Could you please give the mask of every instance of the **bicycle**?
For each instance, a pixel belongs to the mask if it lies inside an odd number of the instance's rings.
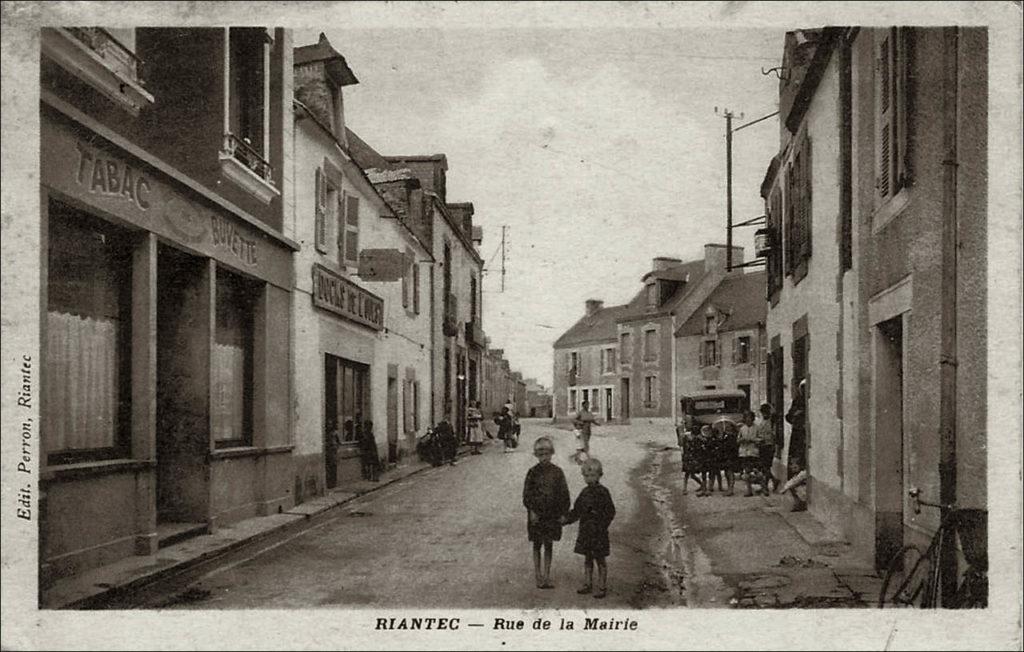
[[[987,567],[987,511],[975,509],[962,509],[955,506],[928,502],[921,499],[919,489],[913,488],[907,493],[914,501],[914,512],[919,515],[922,505],[939,509],[941,514],[940,525],[924,554],[914,545],[904,546],[889,562],[879,596],[879,608],[983,608],[987,606],[988,590]],[[967,563],[967,567],[950,602],[944,605],[941,600],[942,572],[939,557],[945,537],[958,537]]]

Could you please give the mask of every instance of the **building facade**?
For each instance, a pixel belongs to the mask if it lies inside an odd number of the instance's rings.
[[[379,459],[396,464],[400,457],[415,449],[415,438],[425,430],[426,399],[430,389],[428,287],[418,270],[431,264],[430,253],[410,229],[399,220],[348,152],[343,106],[343,88],[358,82],[344,59],[321,34],[320,42],[295,49],[295,183],[297,187],[294,224],[301,250],[295,255],[295,299],[293,303],[296,392],[294,414],[296,444],[294,490],[299,501],[361,477],[359,436],[372,432]]]
[[[985,281],[987,55],[985,30],[966,28],[839,28],[787,34],[784,64],[794,71],[780,86],[781,149],[769,169],[763,188],[773,240],[768,270],[769,393],[778,410],[788,406],[793,383],[808,379],[808,458],[810,510],[841,530],[881,567],[905,543],[924,541],[938,526],[937,513],[912,511],[906,492],[916,486],[926,500],[948,502],[985,512],[987,484],[956,479],[985,477],[985,404]]]
[[[41,36],[41,333],[42,339],[41,584],[131,555],[153,554],[162,544],[250,516],[274,513],[291,505],[290,348],[291,254],[297,247],[289,232],[284,137],[291,118],[291,43],[287,30],[255,28],[43,28]]]
[[[724,279],[707,298],[676,331],[677,338],[675,367],[677,396],[683,396],[701,390],[739,389],[747,395],[751,409],[755,410],[766,397],[766,340],[765,321],[767,309],[764,299],[765,277],[764,271]]]

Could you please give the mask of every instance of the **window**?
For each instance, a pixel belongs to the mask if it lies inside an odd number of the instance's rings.
[[[47,57],[97,90],[133,116],[138,116],[141,110],[154,104],[154,97],[144,88],[140,73],[141,61],[135,53],[135,28],[72,27],[44,28],[40,32],[42,53]]]
[[[47,382],[43,386],[43,430],[50,453],[49,463],[56,464],[86,460],[127,457],[129,452],[131,395],[130,377],[131,315],[131,246],[126,234],[105,222],[51,200],[50,207],[45,358]]]
[[[412,294],[413,312],[416,314],[420,314],[420,272],[419,267],[415,260],[415,255],[412,264]]]
[[[315,247],[318,252],[326,254],[327,230],[327,185],[326,176],[323,170],[318,167],[315,172],[315,192],[314,196],[315,202]]]
[[[751,362],[750,356],[751,338],[747,336],[736,337],[734,341],[733,354],[733,364],[746,364]]]
[[[574,380],[576,376],[580,373],[579,360],[579,352],[574,351],[569,354],[569,373],[570,379]]]
[[[811,162],[811,139],[805,134],[795,142],[792,160],[787,167],[787,191],[786,240],[785,244],[786,254],[786,274],[794,274],[794,282],[799,282],[806,273],[806,264],[811,255],[812,193]]]
[[[478,306],[477,280],[475,275],[471,274],[470,279],[471,310],[470,315],[471,320],[479,322],[478,312],[477,314]]]
[[[573,389],[569,389],[569,405],[568,407],[569,411],[573,411],[577,410],[577,402],[576,404],[577,396],[577,392]]]
[[[651,408],[657,407],[657,376],[646,376],[644,379],[644,394],[643,392],[644,407]]]
[[[648,361],[657,360],[657,332],[658,331],[652,329],[644,331],[643,350],[644,360]]]
[[[589,407],[591,412],[593,412],[596,416],[600,411],[600,391],[598,388],[594,388],[591,390]]]
[[[603,373],[614,373],[615,369],[615,356],[616,352],[613,347],[603,348],[601,352],[601,365]]]
[[[366,420],[370,419],[370,367],[362,364],[326,354],[326,426],[329,432],[336,429],[341,443],[357,443],[357,436]]]
[[[783,208],[781,180],[777,176],[776,183],[771,190],[767,202],[767,223],[771,240],[771,249],[766,263],[767,271],[767,292],[769,299],[782,288],[784,263],[784,253],[782,245],[783,221]]]
[[[633,354],[631,333],[626,332],[621,334],[620,339],[621,361],[621,365],[627,365],[631,362]]]
[[[714,315],[707,315],[705,318],[705,326],[704,333],[708,335],[713,335],[717,333],[717,317]]]
[[[657,306],[657,282],[651,282],[646,287],[646,294],[647,304],[649,308],[653,308]]]
[[[875,93],[876,97],[876,137],[875,141],[876,163],[876,188],[879,207],[885,203],[910,184],[911,176],[908,135],[910,108],[910,78],[909,74],[913,43],[913,29],[894,27],[877,31],[879,35],[876,39]]]
[[[718,348],[719,344],[716,340],[706,340],[701,343],[699,365],[702,367],[715,366],[719,364],[719,352]]]
[[[345,216],[343,232],[339,234],[339,238],[344,238],[339,243],[339,256],[341,264],[358,265],[359,249],[358,241],[359,235],[359,197],[348,194],[345,198]]]
[[[212,362],[213,392],[211,414],[214,442],[219,447],[239,446],[251,444],[253,400],[253,325],[256,288],[253,284],[232,273],[218,269],[216,277],[216,330]]]

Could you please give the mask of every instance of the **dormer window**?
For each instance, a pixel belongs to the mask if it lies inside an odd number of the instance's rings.
[[[111,29],[96,27],[67,27],[63,28],[42,28],[41,33],[41,47],[44,55],[100,92],[115,103],[133,115],[138,115],[141,110],[153,104],[154,97],[143,88],[141,74],[142,63],[135,53],[135,28]]]
[[[658,304],[658,293],[657,282],[652,282],[647,285],[646,290],[647,306],[650,308],[656,308]]]
[[[274,185],[273,170],[269,163],[269,71],[271,39],[266,28],[235,27],[225,29],[224,56],[224,141],[220,157],[222,170],[226,176],[236,182],[265,204],[280,194]]]

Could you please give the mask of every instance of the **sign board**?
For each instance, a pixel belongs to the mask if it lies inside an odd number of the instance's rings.
[[[319,264],[314,264],[312,270],[313,290],[312,295],[314,306],[334,313],[349,320],[376,330],[383,330],[384,310],[383,299],[361,288],[342,276]]]
[[[410,262],[408,256],[402,251],[395,249],[362,249],[359,256],[358,275],[363,281],[384,282],[392,282],[401,280],[406,274]]]

